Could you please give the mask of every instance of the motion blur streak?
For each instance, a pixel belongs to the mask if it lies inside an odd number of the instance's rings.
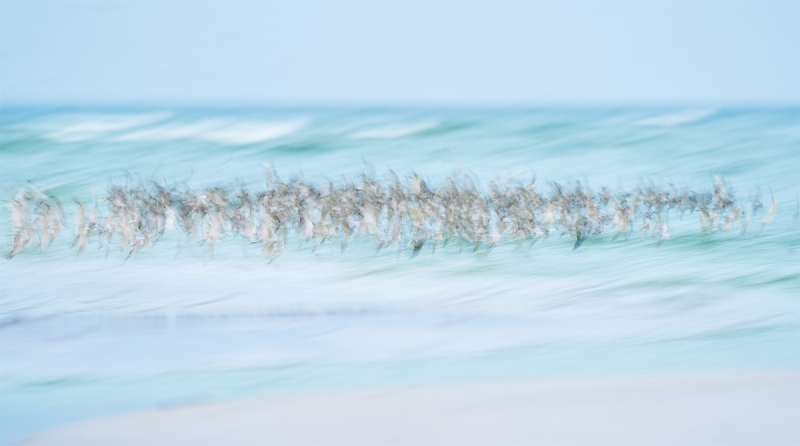
[[[721,177],[716,178],[712,192],[699,193],[649,188],[613,195],[605,187],[596,195],[579,184],[572,190],[554,182],[552,195],[539,195],[535,189],[535,178],[527,185],[491,182],[491,195],[482,195],[470,177],[450,178],[438,189],[430,189],[421,176],[414,173],[407,187],[396,179],[385,185],[365,174],[356,182],[347,182],[321,190],[299,179],[282,183],[271,168],[266,171],[269,189],[251,194],[243,189],[232,192],[216,186],[199,191],[176,189],[165,184],[113,186],[103,200],[108,206],[107,216],[89,210],[78,199],[74,245],[80,251],[84,249],[90,236],[96,235],[107,254],[113,238],[120,239],[120,248],[130,256],[143,247],[153,244],[178,224],[189,242],[194,238],[213,247],[227,233],[240,236],[246,241],[263,245],[262,252],[273,258],[280,254],[289,235],[302,237],[318,246],[329,240],[339,240],[344,252],[352,235],[370,237],[380,248],[409,239],[415,256],[428,241],[435,248],[452,240],[473,245],[476,252],[483,244],[490,250],[505,239],[534,242],[553,233],[568,234],[575,239],[575,250],[590,236],[604,234],[608,225],[614,230],[613,241],[622,234],[626,239],[639,225],[643,236],[660,234],[658,246],[672,236],[668,224],[670,212],[699,213],[700,231],[737,230],[745,234],[751,219],[764,205],[757,199],[745,205],[738,204]],[[16,231],[10,259],[38,241],[43,249],[58,237],[64,224],[64,209],[59,199],[29,187],[21,192],[11,202],[12,224]],[[774,218],[776,203],[773,194],[770,208],[762,223],[769,223]]]
[[[734,109],[674,108],[437,110],[433,109],[162,109],[14,108],[0,114],[0,179],[2,254],[0,269],[0,443],[7,444],[62,423],[122,412],[267,395],[517,380],[624,377],[782,373],[800,370],[800,261],[800,221],[797,174],[800,169],[800,112],[795,108]]]

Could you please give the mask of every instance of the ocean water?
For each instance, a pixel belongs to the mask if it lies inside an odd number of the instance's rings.
[[[31,186],[60,199],[65,209],[64,233],[48,248],[31,247],[0,263],[0,444],[10,444],[43,429],[95,416],[252,396],[477,381],[618,375],[797,370],[800,360],[800,109],[683,108],[513,109],[333,109],[3,108],[0,123],[0,252],[10,254],[14,236],[10,203],[21,190]],[[671,238],[659,244],[659,237],[637,226],[624,238],[610,232],[592,236],[577,250],[574,235],[554,233],[535,242],[504,240],[492,249],[454,241],[434,251],[429,244],[415,254],[405,241],[378,251],[368,237],[355,238],[344,252],[336,241],[316,245],[299,236],[289,237],[280,257],[264,257],[261,247],[227,233],[213,249],[176,231],[131,255],[115,247],[108,252],[93,238],[79,254],[74,246],[77,212],[74,197],[102,215],[109,186],[155,182],[191,189],[245,187],[254,192],[266,188],[265,165],[285,180],[300,178],[319,187],[353,181],[365,173],[409,184],[415,171],[433,188],[465,175],[486,193],[492,184],[534,183],[543,195],[560,186],[627,191],[648,187],[709,193],[720,175],[749,213],[754,199],[764,202],[746,230],[702,230],[699,212],[670,213]],[[774,196],[776,207],[770,222],[763,223]]]

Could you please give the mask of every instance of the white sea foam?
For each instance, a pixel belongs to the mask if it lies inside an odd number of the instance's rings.
[[[227,123],[218,119],[205,119],[203,120],[187,123],[174,123],[161,125],[123,134],[112,139],[115,141],[141,141],[146,142],[165,141],[187,139],[198,139],[198,136],[211,132],[223,127]]]
[[[247,122],[239,123],[209,132],[201,136],[201,139],[222,143],[234,145],[243,145],[257,143],[289,135],[298,131],[305,126],[305,122],[301,120],[271,123]]]
[[[712,109],[705,110],[691,110],[683,111],[656,116],[645,119],[638,122],[639,125],[661,127],[670,127],[697,122],[707,119],[717,114],[719,111]]]
[[[30,127],[44,132],[44,136],[48,139],[59,142],[75,142],[91,140],[112,133],[136,128],[162,121],[170,117],[170,113],[148,113],[146,114],[88,115],[84,114],[76,115],[60,115],[47,120],[34,123]]]
[[[352,135],[352,138],[357,139],[394,139],[409,136],[437,128],[439,124],[435,122],[423,122],[413,124],[378,127],[357,132]]]
[[[188,139],[234,145],[246,145],[265,141],[289,135],[298,131],[305,126],[305,120],[296,120],[280,122],[268,122],[250,121],[236,122],[220,119],[208,119],[189,123],[168,124],[124,134],[115,138],[116,141],[166,141]]]

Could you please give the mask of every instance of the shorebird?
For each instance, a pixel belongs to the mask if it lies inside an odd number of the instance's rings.
[[[96,215],[94,210],[88,212],[88,217],[84,206],[78,199],[74,199],[79,208],[79,213],[76,222],[76,238],[72,246],[78,246],[78,252],[81,252],[84,248],[88,239],[88,238],[95,229],[96,223]]]
[[[572,250],[575,250],[579,248],[589,236],[591,233],[592,228],[590,220],[585,216],[581,216],[577,221],[575,228],[576,240]]]
[[[19,229],[15,236],[13,240],[12,246],[12,250],[7,257],[7,259],[11,259],[17,255],[30,245],[36,242],[36,232],[32,228],[28,227],[24,227]]]
[[[668,227],[666,223],[664,223],[662,227],[662,231],[661,235],[657,244],[659,246],[664,242],[670,238],[671,238],[671,235]]]
[[[343,252],[351,239],[366,236],[377,244],[377,251],[395,242],[399,251],[409,247],[414,257],[430,239],[434,251],[454,239],[461,245],[474,245],[473,253],[485,245],[489,251],[506,239],[516,242],[532,238],[532,244],[554,232],[574,238],[573,250],[579,248],[589,236],[611,231],[614,240],[633,231],[635,225],[640,224],[646,237],[660,230],[659,245],[671,237],[668,226],[670,212],[699,212],[701,232],[722,230],[746,232],[751,217],[763,205],[756,199],[749,203],[736,203],[731,187],[721,178],[715,178],[710,193],[680,192],[672,183],[667,190],[649,186],[615,194],[605,187],[597,193],[579,183],[573,187],[552,182],[552,194],[537,193],[533,182],[525,185],[498,181],[490,183],[488,195],[482,192],[473,178],[465,175],[447,178],[438,189],[426,183],[419,174],[413,173],[404,184],[394,173],[383,184],[368,173],[355,182],[345,178],[338,183],[328,180],[327,187],[320,190],[298,178],[285,182],[268,166],[266,189],[251,195],[241,187],[232,191],[216,186],[197,191],[153,183],[110,187],[101,203],[106,203],[105,213],[95,202],[95,209],[89,210],[76,198],[75,239],[72,245],[82,252],[92,235],[98,234],[100,248],[108,252],[113,242],[129,257],[146,246],[154,245],[176,222],[188,241],[195,236],[210,248],[228,238],[237,236],[262,245],[262,252],[275,259],[291,236],[315,241],[314,249],[326,241],[339,241]],[[32,187],[21,191],[9,204],[14,237],[10,258],[37,241],[43,249],[56,239],[64,226],[64,209],[59,200]],[[770,189],[771,205],[761,224],[772,222],[776,211],[776,198]]]
[[[766,224],[771,222],[774,216],[776,209],[776,200],[771,190],[770,189],[771,199],[771,205],[768,212],[766,216],[762,221],[762,225],[766,225]]]

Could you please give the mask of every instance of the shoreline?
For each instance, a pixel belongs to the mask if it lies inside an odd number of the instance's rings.
[[[47,430],[17,444],[31,446],[58,445],[155,445],[334,444],[402,445],[407,444],[554,444],[562,445],[597,444],[778,445],[800,443],[800,370],[788,372],[754,373],[730,373],[547,380],[467,384],[269,397],[161,409],[92,419]]]

